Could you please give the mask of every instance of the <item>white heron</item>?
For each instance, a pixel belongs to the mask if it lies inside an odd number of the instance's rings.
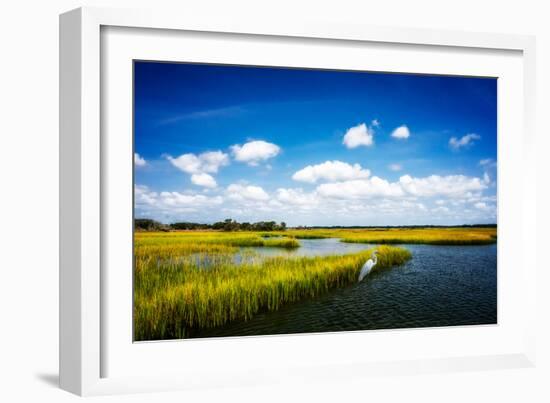
[[[367,260],[367,261],[362,267],[358,278],[358,282],[360,282],[369,274],[372,269],[377,263],[377,252],[378,251],[374,250],[371,255],[371,258]]]

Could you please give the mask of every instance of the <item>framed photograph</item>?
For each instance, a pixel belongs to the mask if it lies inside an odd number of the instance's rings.
[[[356,376],[534,366],[535,282],[537,266],[528,235],[535,227],[533,135],[534,39],[524,36],[366,27],[311,22],[297,25],[265,21],[217,21],[139,11],[85,8],[60,16],[60,137],[60,386],[82,395],[209,387]]]

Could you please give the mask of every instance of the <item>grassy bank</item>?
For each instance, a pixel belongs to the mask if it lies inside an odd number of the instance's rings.
[[[294,237],[268,238],[262,237],[262,233],[254,232],[230,232],[208,231],[177,231],[173,232],[135,232],[135,251],[136,257],[151,257],[156,256],[162,258],[177,256],[185,256],[193,254],[216,253],[232,253],[236,252],[238,247],[267,247],[296,248],[300,246],[298,241]]]
[[[341,242],[354,243],[395,244],[425,244],[448,245],[478,245],[495,243],[497,240],[497,232],[496,228],[370,228],[368,229],[332,229],[290,230],[284,232],[288,236],[303,239],[340,238]]]
[[[183,231],[165,232],[136,232],[136,244],[169,249],[179,248],[181,252],[188,253],[201,252],[206,245],[217,245],[213,248],[222,247],[264,246],[273,247],[294,248],[299,247],[299,239],[312,239],[339,238],[342,242],[353,243],[404,244],[477,245],[496,243],[497,239],[497,228],[471,228],[452,227],[448,228],[379,228],[357,229],[292,229],[284,231],[260,232]]]
[[[230,250],[209,252],[208,259],[219,259],[206,269],[196,257],[196,251],[186,259],[159,259],[163,254],[149,254],[139,250],[144,244],[137,244],[134,284],[134,319],[136,340],[149,340],[185,337],[185,329],[221,326],[233,320],[247,320],[260,311],[273,311],[285,304],[305,298],[317,296],[331,289],[354,283],[363,264],[371,256],[371,250],[353,254],[318,257],[269,258],[260,260],[255,263],[238,265],[232,261]],[[379,250],[377,270],[401,264],[411,258],[410,252],[401,248],[382,245]],[[194,248],[187,246],[187,251]]]
[[[446,245],[476,245],[491,244],[496,242],[496,228],[480,228],[470,229],[446,228],[442,229],[438,228],[431,228],[429,229],[400,229],[378,230],[371,230],[357,233],[343,234],[341,241],[349,243],[365,243],[388,244],[423,244]]]

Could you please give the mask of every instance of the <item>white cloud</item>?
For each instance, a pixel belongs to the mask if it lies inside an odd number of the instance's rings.
[[[373,131],[367,127],[365,123],[362,123],[347,130],[346,134],[345,134],[343,139],[343,143],[346,147],[350,149],[355,148],[361,146],[370,146],[374,144]]]
[[[258,186],[250,185],[232,184],[227,187],[227,194],[229,198],[233,200],[244,201],[264,201],[269,199],[269,195],[262,188]]]
[[[134,153],[134,165],[137,167],[142,167],[146,165],[147,165],[147,163],[145,159],[141,157],[138,153]]]
[[[176,158],[169,156],[165,157],[171,162],[171,164],[177,168],[187,173],[191,174],[200,173],[202,164],[200,158],[194,154],[188,153],[190,154],[183,154]]]
[[[210,175],[206,173],[203,173],[199,174],[194,174],[191,176],[191,180],[193,184],[209,188],[214,188],[218,185],[217,184],[214,178]]]
[[[147,186],[141,185],[135,185],[134,191],[136,207],[142,207],[153,208],[159,211],[163,211],[167,210],[174,211],[175,208],[183,207],[197,209],[195,208],[218,206],[223,202],[223,198],[220,196],[209,197],[204,195],[191,193],[189,194],[177,192],[168,192],[166,191],[160,192],[151,191]]]
[[[319,201],[318,196],[314,193],[306,193],[300,188],[278,188],[276,196],[278,201],[280,201],[285,206],[298,206],[305,207],[309,209],[314,208],[318,205]]]
[[[478,135],[474,133],[470,133],[472,134],[467,134],[462,137],[459,139],[456,137],[451,137],[449,141],[449,145],[452,149],[457,150],[461,149],[459,148],[467,147],[471,145],[477,140],[481,139],[481,136]]]
[[[379,127],[380,125],[380,123],[378,119],[373,119],[371,122],[371,126],[374,127]]]
[[[184,190],[180,192],[166,191],[155,192],[144,186],[135,185],[136,216],[153,218],[165,222],[184,220],[199,222],[212,222],[231,217],[240,221],[256,221],[267,220],[284,221],[291,225],[331,225],[446,224],[456,224],[490,222],[495,220],[497,199],[495,194],[486,194],[485,190],[491,189],[483,177],[476,178],[461,175],[416,177],[405,175],[393,182],[374,176],[359,178],[334,180],[328,183],[318,182],[328,177],[316,171],[317,184],[313,190],[305,190],[299,187],[278,188],[273,192],[268,192],[261,187],[244,182],[236,182],[225,188],[204,186],[210,182],[197,173],[194,181],[205,187],[198,191]],[[364,174],[365,170],[352,171]]]
[[[228,165],[229,161],[228,155],[220,151],[210,151],[212,152],[207,152],[197,155],[190,153],[181,155],[175,159],[171,156],[167,156],[167,158],[173,165],[184,172],[191,174],[210,173],[217,173],[220,167]]]
[[[217,186],[215,179],[210,173],[217,173],[220,168],[229,164],[229,156],[221,151],[211,151],[196,155],[191,153],[183,154],[176,158],[169,155],[166,157],[171,163],[175,167],[186,173],[191,174],[191,180],[193,184],[200,186],[213,188]]]
[[[369,169],[364,169],[358,164],[353,165],[340,161],[334,160],[315,165],[310,165],[296,172],[291,178],[295,180],[310,183],[315,183],[320,180],[324,180],[332,182],[346,180],[367,178],[371,175]]]
[[[485,184],[490,184],[491,180],[490,181],[490,177],[486,171],[483,176],[483,180]]]
[[[144,204],[145,205],[155,205],[157,200],[158,194],[155,192],[150,191],[148,187],[143,185],[135,185],[134,189],[134,193],[135,201],[136,205]]]
[[[410,132],[407,126],[405,125],[401,125],[403,126],[398,127],[392,131],[391,137],[398,139],[406,139],[410,136]]]
[[[220,167],[225,166],[229,164],[229,158],[227,154],[221,151],[214,151],[210,152],[206,152],[199,155],[199,159],[200,159],[202,163],[201,167],[203,172],[212,173],[217,173]]]
[[[391,164],[388,167],[390,170],[395,172],[403,170],[402,169],[402,165],[395,163]]]
[[[338,182],[321,184],[317,188],[317,192],[324,197],[328,197],[344,199],[352,199],[378,197],[399,197],[403,196],[416,197],[433,197],[437,196],[458,197],[462,198],[467,197],[473,192],[479,192],[487,188],[487,184],[482,179],[475,177],[468,177],[461,175],[442,176],[434,175],[422,178],[415,178],[408,175],[403,175],[398,182],[390,182],[386,180],[375,176],[371,178],[367,179],[350,180]]]
[[[277,156],[280,152],[281,148],[275,144],[260,140],[254,140],[241,145],[235,145],[231,146],[231,150],[234,156],[235,160],[246,163],[252,166],[256,166],[261,162]]]
[[[384,179],[375,176],[369,179],[352,180],[341,182],[321,184],[317,188],[317,192],[322,196],[327,197],[345,199],[353,199],[375,197],[379,196],[386,197],[397,197],[403,195],[403,191],[398,183],[391,183]]]
[[[222,197],[218,196],[210,197],[199,194],[186,194],[178,192],[161,192],[160,195],[159,201],[162,205],[180,207],[189,207],[198,208],[208,206],[216,206],[220,205],[223,201]]]
[[[441,195],[452,196],[462,196],[468,192],[484,190],[487,186],[480,178],[474,177],[469,177],[462,175],[454,175],[446,176],[432,175],[428,177],[420,178],[414,178],[408,175],[404,175],[398,180],[404,191],[412,195],[426,197]]]

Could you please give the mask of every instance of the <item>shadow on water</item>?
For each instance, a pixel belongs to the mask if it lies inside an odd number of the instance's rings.
[[[302,333],[401,328],[493,324],[497,323],[497,245],[466,246],[404,245],[413,255],[412,259],[404,265],[388,269],[372,271],[362,282],[338,289],[317,298],[300,301],[283,307],[279,311],[259,313],[247,322],[235,322],[222,327],[191,332],[191,337],[211,337]],[[326,240],[303,242],[303,246],[310,245],[305,251],[266,251],[261,253],[280,254],[323,253],[335,245]],[[374,247],[374,245],[359,245],[360,250]]]

